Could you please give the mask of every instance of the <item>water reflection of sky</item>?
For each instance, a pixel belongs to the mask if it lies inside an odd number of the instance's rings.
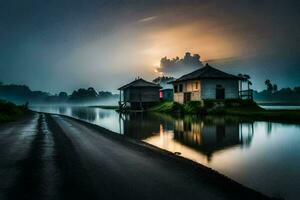
[[[105,110],[98,108],[76,107],[59,108],[55,107],[41,107],[33,109],[40,111],[67,115],[99,125],[121,134],[139,139],[172,152],[179,152],[182,156],[203,164],[216,170],[243,184],[272,196],[283,197],[287,199],[296,199],[300,194],[300,175],[299,171],[300,167],[300,127],[297,125],[287,125],[278,123],[262,122],[244,121],[234,118],[209,118],[201,119],[189,116],[183,117],[173,117],[169,115],[137,113],[121,115],[112,110]]]
[[[117,133],[122,133],[122,129],[121,124],[122,124],[119,119],[119,115],[116,111],[107,109],[103,109],[94,107],[87,107],[75,106],[71,107],[59,106],[37,106],[35,107],[31,107],[31,109],[40,112],[42,112],[58,114],[69,116],[89,122],[103,127],[108,129]]]

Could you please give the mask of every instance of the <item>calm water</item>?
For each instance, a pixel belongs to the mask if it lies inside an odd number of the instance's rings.
[[[268,110],[284,110],[282,109],[287,110],[300,110],[300,106],[281,106],[277,105],[273,106],[262,106],[261,104],[260,108],[261,107]]]
[[[35,107],[34,110],[52,113],[63,114],[87,121],[107,128],[115,132],[139,139],[172,152],[180,152],[182,156],[203,164],[214,169],[247,186],[272,196],[283,197],[286,199],[298,199],[300,195],[300,126],[276,123],[249,121],[241,121],[236,118],[223,118],[217,117],[201,119],[196,117],[189,116],[183,117],[174,117],[169,115],[157,114],[149,114],[133,113],[129,115],[120,115],[115,111],[96,108],[80,107]]]

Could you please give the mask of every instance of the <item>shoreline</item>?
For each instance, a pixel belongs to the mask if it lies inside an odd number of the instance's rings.
[[[135,139],[119,134],[97,125],[72,117],[64,115],[56,114],[43,113],[43,114],[48,115],[56,115],[73,120],[85,126],[93,129],[98,131],[101,135],[110,139],[116,142],[131,146],[131,147],[136,148],[140,151],[148,151],[157,154],[163,158],[160,159],[170,159],[186,166],[187,167],[193,168],[198,171],[205,180],[212,184],[216,184],[220,188],[227,191],[231,191],[238,194],[242,197],[243,195],[248,194],[252,196],[254,195],[256,199],[278,199],[273,197],[270,197],[260,192],[243,185],[243,184],[239,183],[228,177],[211,168],[205,166],[192,160],[177,155],[173,153],[155,146],[139,140]],[[41,113],[43,112],[35,112],[37,113]]]
[[[300,102],[255,102],[260,106],[300,106]]]

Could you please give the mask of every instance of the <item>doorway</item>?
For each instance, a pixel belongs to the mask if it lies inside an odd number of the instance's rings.
[[[225,88],[221,85],[217,85],[216,88],[216,99],[225,99]]]
[[[187,92],[189,93],[184,93],[184,103],[186,103],[190,101],[191,101],[191,93]]]

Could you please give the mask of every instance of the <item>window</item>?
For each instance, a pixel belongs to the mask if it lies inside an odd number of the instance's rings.
[[[179,84],[179,92],[183,92],[183,84]]]
[[[183,84],[177,84],[179,85],[174,85],[174,93],[183,92]]]
[[[195,89],[198,90],[198,82],[195,82]]]
[[[178,91],[178,85],[174,85],[174,93],[177,93]]]

